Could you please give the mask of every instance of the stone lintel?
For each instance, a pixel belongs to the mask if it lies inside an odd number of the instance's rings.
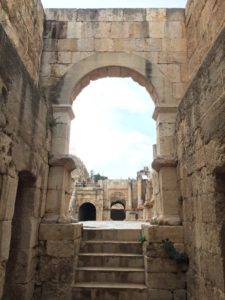
[[[55,166],[64,166],[69,172],[73,171],[76,167],[75,157],[72,155],[57,155],[59,156],[55,156],[49,161],[49,165],[54,167]]]
[[[166,167],[174,167],[174,169],[177,165],[177,160],[176,160],[173,158],[160,157],[156,157],[153,161],[152,163],[152,167],[155,171],[159,172],[161,168]]]
[[[159,114],[162,113],[169,113],[167,114],[173,113],[177,113],[177,111],[178,107],[172,106],[156,106],[154,111],[153,114],[152,118],[155,120],[157,120]]]
[[[55,105],[56,104],[52,105],[53,111],[53,113],[67,113],[71,120],[73,120],[75,117],[75,115],[72,109],[72,106],[69,104],[59,104]]]

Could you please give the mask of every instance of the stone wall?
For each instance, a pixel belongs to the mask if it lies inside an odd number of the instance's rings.
[[[55,86],[58,81],[67,73],[71,66],[96,53],[132,53],[148,60],[153,66],[157,65],[160,73],[170,81],[171,85],[166,83],[164,79],[154,78],[154,71],[151,65],[147,67],[149,74],[152,78],[152,84],[155,84],[160,100],[166,102],[171,101],[170,105],[178,103],[180,100],[185,87],[187,52],[186,47],[184,9],[91,9],[48,9],[46,12],[46,18],[44,36],[44,47],[41,74],[41,82],[43,87],[48,90]],[[93,78],[96,79],[107,76],[122,76],[116,74],[121,70],[113,70],[108,74],[107,70],[100,72],[96,69]],[[82,88],[89,83],[87,79],[82,85]],[[125,71],[123,76],[129,76],[129,71]],[[80,90],[75,93],[74,98],[77,94]],[[110,59],[107,64],[110,65]],[[171,99],[166,101],[165,98]]]
[[[81,232],[81,225],[75,224],[41,224],[39,234],[40,245],[39,254],[39,258],[37,267],[35,291],[32,299],[37,300],[56,299],[60,300],[71,299],[71,291],[73,284],[75,281],[75,273],[80,246]]]
[[[225,63],[225,28],[219,37],[207,56],[201,67],[192,82],[180,106],[176,126],[176,138],[178,161],[178,173],[183,205],[183,217],[185,248],[190,258],[190,265],[187,282],[188,286],[188,299],[193,300],[197,300],[201,299],[208,300],[213,299],[220,300],[225,299],[225,288],[224,284],[225,280],[224,232],[225,220],[225,191],[224,187],[225,177],[225,148],[224,144],[225,140],[225,120],[224,116],[225,112],[225,79],[224,75]]]
[[[154,300],[186,300],[186,271],[188,266],[185,264],[178,264],[176,261],[169,258],[168,254],[163,247],[162,240],[169,239],[173,244],[175,248],[179,253],[183,253],[184,249],[183,236],[183,226],[145,226],[142,229],[142,234],[146,240],[143,245],[143,249],[145,265],[146,278],[146,282],[149,292],[149,299]],[[197,298],[201,300],[205,298]]]
[[[30,75],[37,85],[39,76],[40,61],[42,53],[43,43],[43,37],[44,11],[40,0],[0,0],[0,21],[12,44],[15,48],[23,63]]]
[[[201,0],[197,1],[193,0],[189,0],[186,7],[186,26],[187,34],[188,56],[188,81],[190,82],[203,61],[209,50],[212,46],[225,24],[225,4],[224,0]]]
[[[15,294],[8,297],[11,299],[30,299],[31,294],[34,281],[34,275],[37,240],[37,233],[40,220],[44,213],[47,181],[48,173],[48,152],[49,142],[48,119],[48,107],[44,100],[41,96],[32,78],[31,78],[12,43],[6,34],[2,26],[0,26],[0,56],[1,60],[0,69],[0,275],[0,298],[2,294],[5,278],[5,269],[7,268],[6,280],[8,289],[13,293],[16,293],[18,298],[14,298]]]

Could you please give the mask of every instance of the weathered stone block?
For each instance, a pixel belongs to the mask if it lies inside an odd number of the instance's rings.
[[[64,284],[60,283],[60,284],[47,282],[43,284],[42,298],[39,300],[56,300],[54,299],[60,300],[71,299],[71,284]]]
[[[151,9],[151,8],[146,10],[146,20],[149,21],[160,21],[165,20],[166,16],[166,9]]]
[[[187,291],[185,290],[175,290],[174,293],[174,300],[186,300],[187,298]]]
[[[147,272],[152,273],[174,273],[178,271],[178,266],[176,262],[170,259],[166,258],[152,258],[148,257],[146,262],[147,266]]]
[[[15,178],[10,177],[5,175],[4,177],[3,175],[0,184],[1,191],[0,196],[0,220],[11,220],[13,216],[15,203],[16,197],[17,186],[18,180]]]
[[[149,36],[152,38],[164,38],[165,34],[165,22],[163,21],[153,21],[149,22]]]
[[[82,24],[84,23],[80,22],[68,22],[67,33],[67,38],[81,38],[82,34]]]
[[[47,243],[47,253],[49,256],[58,257],[70,257],[74,256],[74,242],[72,241],[54,241],[48,240]]]
[[[168,239],[175,243],[183,243],[183,226],[148,226],[150,227],[144,226],[144,234],[148,242],[154,243],[155,242],[160,242],[165,239]]]
[[[173,298],[172,292],[170,291],[163,290],[159,289],[149,289],[149,299],[154,300],[172,300]]]
[[[9,252],[11,239],[11,221],[0,221],[0,242],[1,240],[0,247],[0,260],[4,260],[5,261],[7,260],[9,256]]]
[[[59,259],[53,258],[51,258],[47,256],[42,256],[40,259],[38,267],[39,267],[38,278],[41,282],[58,282],[59,280]]]
[[[166,22],[165,31],[165,36],[168,38],[175,38],[173,39],[180,38],[184,38],[185,34],[185,26],[183,22],[175,21],[169,21],[171,22]]]
[[[148,276],[148,286],[152,289],[162,289],[167,290],[184,289],[186,285],[186,279],[184,274],[182,273],[178,274],[170,273],[149,273]]]
[[[77,238],[77,234],[75,230],[76,227],[80,227],[81,229],[81,225],[79,224],[40,224],[39,236],[39,240],[74,240],[75,238],[75,234]]]

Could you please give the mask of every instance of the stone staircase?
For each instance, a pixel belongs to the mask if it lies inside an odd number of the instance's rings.
[[[72,300],[147,300],[148,298],[145,282],[144,261],[142,253],[142,244],[137,240],[140,235],[140,230],[124,229],[83,229],[83,235],[78,262],[78,266],[75,273],[75,283],[72,290]]]

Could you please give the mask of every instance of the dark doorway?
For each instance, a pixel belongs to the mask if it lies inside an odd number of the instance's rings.
[[[113,204],[112,202],[111,209],[111,219],[115,221],[117,221],[115,220],[121,221],[125,220],[126,216],[124,205],[120,202],[114,202]]]
[[[85,203],[81,205],[79,209],[79,221],[95,221],[96,219],[96,209],[94,205],[90,203]]]
[[[220,238],[221,256],[223,264],[223,275],[224,287],[225,285],[225,167],[224,167],[216,171],[216,187],[215,191],[216,207],[216,211],[217,225],[219,226],[220,234]]]
[[[34,271],[30,265],[30,258],[32,251],[31,240],[34,239],[31,226],[28,226],[32,219],[30,207],[33,205],[35,188],[34,186],[35,182],[35,179],[32,174],[26,171],[19,172],[19,178],[16,198],[15,205],[14,213],[12,221],[12,226],[10,247],[9,258],[7,262],[6,269],[6,274],[4,294],[3,299],[7,300],[8,299],[14,300],[19,298],[26,297],[22,295],[21,287],[22,285],[25,293],[26,288],[32,280],[32,271]]]

